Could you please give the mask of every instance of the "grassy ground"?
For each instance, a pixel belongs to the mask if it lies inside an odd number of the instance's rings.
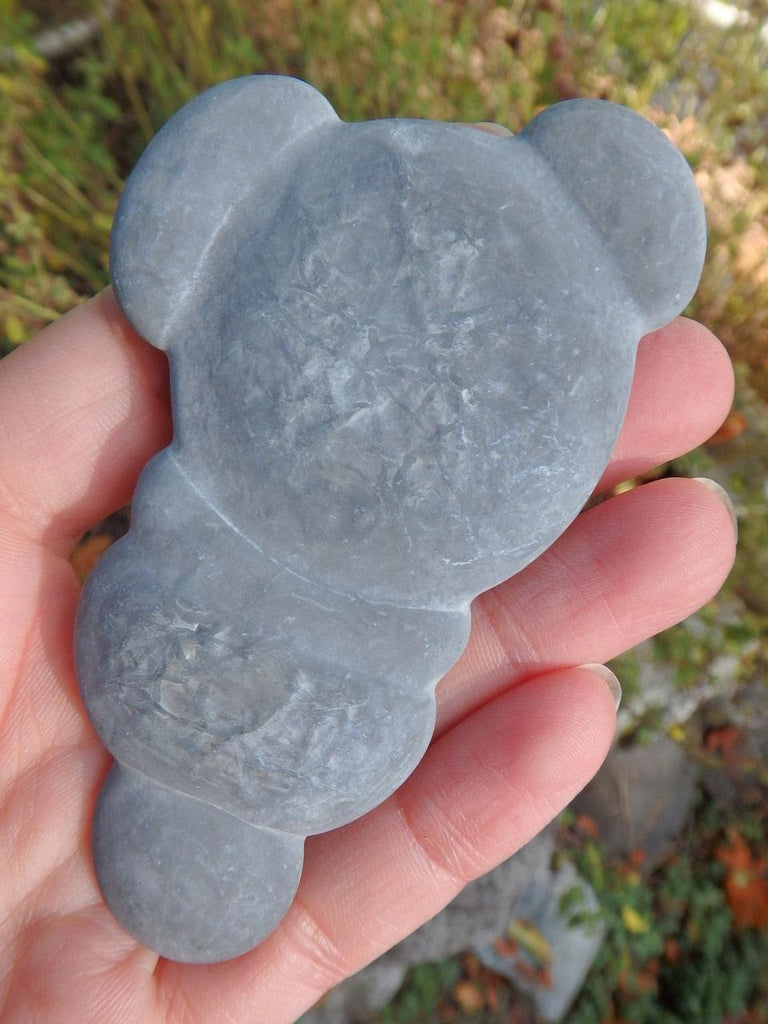
[[[619,862],[606,860],[592,821],[566,812],[561,821],[560,857],[571,857],[599,896],[600,916],[607,926],[607,936],[583,989],[567,1016],[567,1024],[633,1023],[638,1024],[763,1024],[768,1017],[768,892],[764,884],[764,867],[753,851],[765,843],[766,807],[743,787],[741,800],[724,802],[702,786],[690,824],[674,853],[647,879],[642,875],[639,852]],[[531,1004],[512,990],[507,982],[482,967],[471,953],[441,963],[414,968],[396,1000],[375,1019],[375,1024],[532,1024]],[[520,943],[502,939],[496,946],[520,962]],[[563,895],[573,903],[573,918],[579,920],[579,892],[575,889]],[[546,985],[546,964],[538,968],[542,984]],[[718,766],[730,773],[736,766]]]
[[[35,51],[35,34],[62,21],[100,10],[84,0],[0,0],[0,349],[7,352],[37,329],[108,283],[107,236],[122,180],[154,131],[187,99],[219,80],[256,71],[296,74],[321,89],[346,119],[409,115],[461,121],[496,120],[517,131],[544,105],[573,96],[596,96],[628,104],[664,128],[691,161],[707,206],[710,234],[708,262],[692,312],[724,339],[737,363],[740,386],[736,409],[719,438],[670,469],[694,475],[713,474],[728,484],[737,498],[742,540],[737,567],[721,599],[703,613],[704,630],[673,629],[658,642],[658,656],[678,666],[680,688],[698,685],[724,651],[734,657],[734,670],[744,685],[764,682],[768,644],[768,523],[765,515],[768,427],[768,53],[759,36],[760,20],[768,17],[765,0],[742,0],[747,24],[725,31],[710,25],[692,3],[663,0],[612,3],[607,0],[297,0],[132,0],[121,3],[87,48],[46,63]],[[613,900],[626,880],[621,865],[602,869],[605,912],[612,924],[611,947],[623,964],[621,980],[604,963],[591,980],[573,1022],[709,1020],[693,1001],[685,1012],[669,1000],[672,989],[696,990],[696,958],[619,950],[615,943],[636,941]],[[727,894],[728,867],[717,853],[736,834],[746,836],[752,861],[768,856],[764,835],[750,833],[749,821],[764,821],[760,802],[734,824],[721,806],[718,821],[692,822],[691,829],[702,829],[699,853],[684,854],[717,899],[721,943],[717,971],[739,962],[744,1008],[763,999],[763,1017],[733,1016],[730,1020],[764,1021],[767,984],[744,949],[745,933]],[[515,1020],[514,998],[496,986],[496,1009],[489,1002],[490,981],[467,959],[422,973],[385,1020]],[[673,928],[661,894],[672,882],[659,876],[656,889],[644,883],[637,893],[658,946],[687,925],[679,915]],[[571,830],[569,843],[588,874],[587,841]],[[629,703],[636,666],[631,655],[620,666]],[[609,1006],[600,995],[611,985],[624,996]],[[738,608],[737,622],[722,622],[723,606]]]
[[[518,130],[542,105],[577,95],[599,96],[627,104],[651,116],[666,128],[694,165],[707,202],[711,229],[710,258],[694,312],[720,333],[768,394],[764,341],[768,320],[768,66],[756,27],[727,32],[716,30],[684,3],[656,0],[619,4],[589,0],[516,0],[506,5],[487,0],[402,0],[392,3],[332,0],[251,2],[174,0],[164,4],[138,0],[123,4],[118,19],[105,22],[98,40],[87,52],[47,65],[33,54],[32,34],[65,10],[91,5],[0,0],[0,38],[6,42],[0,68],[0,319],[8,345],[17,343],[47,319],[106,282],[106,241],[120,181],[155,130],[183,102],[213,82],[253,71],[285,72],[304,77],[326,93],[345,119],[413,115],[455,120],[498,120]]]

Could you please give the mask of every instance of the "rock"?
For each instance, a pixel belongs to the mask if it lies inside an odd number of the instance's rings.
[[[111,263],[116,296],[135,329],[170,356],[174,441],[145,468],[134,496],[132,528],[103,557],[84,588],[78,616],[76,655],[81,691],[94,725],[117,761],[96,807],[94,842],[96,872],[106,901],[129,932],[162,955],[187,962],[216,961],[240,954],[265,937],[287,911],[301,873],[304,837],[352,821],[387,797],[417,765],[434,725],[434,686],[467,643],[470,599],[521,569],[556,539],[574,518],[603,471],[625,413],[638,340],[682,311],[699,281],[706,236],[702,205],[687,163],[660,131],[631,111],[600,101],[572,101],[542,112],[517,139],[424,121],[341,122],[321,94],[297,80],[258,75],[222,84],[185,106],[153,140],[126,184],[112,234]]]
[[[552,870],[546,884],[530,884],[521,891],[513,905],[511,925],[533,933],[547,952],[545,962],[521,949],[512,955],[499,951],[498,945],[490,944],[475,946],[475,952],[487,967],[510,980],[516,988],[529,996],[540,1019],[555,1024],[565,1020],[569,1008],[580,991],[605,937],[605,926],[600,919],[598,900],[590,885],[581,878],[570,863],[565,862],[556,870]],[[576,912],[592,920],[573,921]],[[562,902],[571,904],[569,910],[563,909]]]
[[[574,868],[567,863],[555,870],[551,866],[554,850],[551,828],[489,874],[470,884],[438,915],[362,971],[335,988],[312,1011],[301,1018],[301,1024],[362,1024],[391,1000],[401,986],[408,970],[418,964],[443,960],[464,951],[473,950],[488,967],[511,980],[515,986],[530,995],[539,1014],[547,1021],[559,1022],[577,994],[603,940],[604,928],[600,922],[571,926],[570,917],[576,909],[590,915],[598,906],[590,885],[579,878]],[[537,985],[532,979],[535,966],[523,951],[514,957],[497,953],[495,941],[506,936],[510,927],[522,921],[532,924],[545,939],[553,956],[548,972],[551,985]],[[581,891],[571,912],[559,912],[560,897],[577,888]]]
[[[620,735],[629,731],[645,717],[652,718],[662,730],[687,722],[703,704],[718,695],[732,696],[738,688],[737,663],[717,655],[708,666],[702,668],[699,679],[684,687],[680,687],[676,680],[678,665],[667,660],[660,660],[655,653],[653,639],[638,645],[634,650],[638,668],[637,683],[630,699],[623,703],[618,712],[618,731]],[[717,633],[695,613],[677,627],[701,638],[712,634],[708,642],[710,646],[721,647],[721,641]],[[735,669],[731,675],[728,669]]]
[[[596,776],[571,804],[573,810],[590,816],[597,823],[601,844],[613,855],[623,857],[634,851],[641,850],[645,852],[642,869],[649,872],[661,862],[673,847],[675,839],[685,823],[694,798],[696,770],[680,745],[661,734],[647,743],[625,748],[614,748]]]

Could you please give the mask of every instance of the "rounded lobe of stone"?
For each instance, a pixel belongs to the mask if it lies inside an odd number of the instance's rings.
[[[538,150],[604,239],[629,291],[646,318],[643,329],[647,334],[671,321],[690,301],[696,291],[705,257],[707,232],[704,210],[693,175],[684,157],[660,129],[625,107],[602,100],[569,100],[542,111],[520,135]]]
[[[472,597],[522,569],[563,532],[587,499],[609,459],[629,398],[637,341],[684,308],[702,271],[704,215],[690,169],[660,131],[631,112],[600,101],[572,101],[543,112],[519,137],[498,137],[456,125],[396,119],[346,125],[314,89],[292,79],[258,76],[220,85],[186,106],[153,140],[129,179],[116,216],[110,252],[116,295],[135,328],[170,357],[175,440],[146,466],[135,491],[131,531],[105,554],[83,588],[76,630],[76,660],[82,695],[99,735],[118,760],[98,804],[93,849],[105,899],[130,932],[166,956],[189,961],[220,960],[244,951],[270,931],[289,904],[299,878],[303,837],[351,821],[387,797],[417,765],[434,729],[434,687],[467,643]]]
[[[260,195],[255,215],[237,217],[212,246],[207,276],[167,341],[177,402],[176,424],[184,469],[204,493],[223,497],[225,513],[275,559],[302,575],[375,602],[453,608],[518,571],[564,530],[584,503],[618,433],[631,383],[636,341],[644,331],[637,310],[595,229],[530,145],[451,125],[384,121],[327,127],[276,184],[272,200]],[[221,445],[222,410],[236,408],[239,424]],[[339,189],[338,166],[344,167],[355,189]],[[239,485],[245,472],[253,484],[246,490]]]
[[[171,447],[156,457],[144,470],[135,495],[131,531],[105,553],[106,563],[88,578],[78,610],[77,670],[83,696],[101,740],[117,759],[168,787],[214,804],[251,823],[305,835],[341,825],[379,804],[413,770],[430,741],[434,719],[433,683],[456,661],[469,635],[468,609],[440,612],[375,605],[324,589],[278,567],[233,530],[186,484]],[[194,539],[195,545],[170,542],[173,536]]]
[[[252,826],[207,803],[183,796],[116,762],[100,792],[93,824],[95,869],[102,893],[119,922],[136,938],[161,955],[177,961],[196,963],[226,960],[250,950],[274,928],[287,911],[299,881],[303,859],[303,837]]]
[[[246,193],[251,193],[266,176],[279,174],[282,155],[310,129],[339,119],[326,99],[306,83],[287,77],[263,76],[258,77],[258,103],[254,103],[254,77],[243,77],[219,84],[186,105],[158,132],[126,183],[113,227],[110,249],[111,278],[121,306],[137,331],[160,349],[177,310],[183,307],[211,243]]]

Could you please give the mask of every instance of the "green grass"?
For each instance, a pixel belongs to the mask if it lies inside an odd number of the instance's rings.
[[[166,3],[137,0],[121,5],[118,20],[105,22],[98,40],[85,52],[50,67],[33,55],[33,32],[60,9],[55,3],[0,0],[0,38],[9,41],[17,57],[0,68],[0,317],[8,347],[107,282],[106,247],[110,220],[123,178],[152,134],[182,103],[211,84],[238,75],[266,71],[298,75],[325,92],[345,119],[414,116],[463,121],[496,120],[518,130],[542,106],[573,95],[601,96],[648,113],[655,98],[665,98],[672,108],[696,107],[696,128],[681,128],[672,116],[662,117],[701,174],[723,166],[731,175],[750,176],[750,210],[729,199],[728,181],[713,184],[711,274],[705,278],[696,307],[697,315],[728,339],[738,357],[746,358],[755,374],[763,374],[765,311],[768,306],[768,280],[758,288],[743,271],[743,238],[754,221],[768,219],[765,123],[768,112],[768,69],[754,30],[725,33],[711,28],[688,5],[661,0],[619,4],[589,0],[515,0],[507,5],[485,0],[314,1],[172,0]],[[753,229],[748,244],[760,246]]]
[[[617,1020],[644,1024],[716,1024],[742,1020],[765,1021],[768,1006],[768,931],[751,924],[731,886],[743,881],[746,902],[768,898],[768,891],[761,877],[755,850],[766,856],[765,812],[742,806],[724,806],[699,789],[698,804],[675,852],[646,880],[628,864],[607,862],[597,842],[579,837],[571,816],[565,815],[564,847],[596,891],[608,933],[583,989],[568,1017],[568,1024],[594,1024]],[[745,842],[745,866],[738,871],[725,866],[734,836]]]

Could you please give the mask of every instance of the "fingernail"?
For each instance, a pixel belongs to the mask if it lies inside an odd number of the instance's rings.
[[[719,499],[728,512],[733,526],[734,532],[738,538],[738,523],[734,505],[727,491],[719,484],[715,481],[709,478],[692,478],[705,487]]]
[[[622,698],[622,687],[617,677],[607,666],[597,663],[589,663],[581,666],[581,668],[598,676],[604,680],[608,687],[612,695],[617,712]]]
[[[471,126],[482,131],[504,137],[509,137],[513,135],[513,132],[504,126],[494,122],[475,122]]]

